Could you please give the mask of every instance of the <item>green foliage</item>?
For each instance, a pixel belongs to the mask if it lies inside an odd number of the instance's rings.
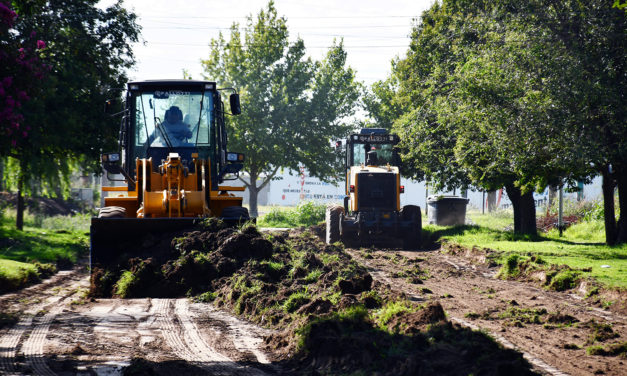
[[[302,291],[291,294],[283,304],[283,308],[286,312],[291,313],[298,309],[301,306],[309,302],[310,298],[308,293],[304,291]]]
[[[372,118],[393,123],[393,129],[402,137],[400,146],[406,172],[418,179],[426,179],[434,188],[442,190],[473,185],[489,190],[507,186],[509,194],[519,190],[523,194],[560,182],[575,183],[576,179],[585,179],[606,170],[609,162],[616,169],[622,169],[627,159],[627,130],[624,126],[625,112],[620,100],[627,78],[621,74],[626,60],[627,40],[624,36],[627,19],[621,10],[610,7],[604,0],[548,2],[541,0],[522,2],[507,0],[492,2],[460,2],[456,0],[445,0],[433,4],[413,27],[410,45],[405,58],[393,61],[391,77],[373,85],[371,97],[366,102]],[[516,231],[532,233],[531,223],[516,213]]]
[[[498,276],[502,278],[515,277],[519,274],[520,271],[518,267],[521,259],[520,255],[514,254],[510,254],[505,261],[502,267],[499,271]]]
[[[571,289],[575,287],[577,282],[579,281],[580,273],[572,270],[565,270],[559,272],[552,277],[547,287],[550,289],[557,291],[563,291]]]
[[[56,196],[67,196],[70,172],[78,166],[90,171],[100,172],[100,153],[105,149],[116,151],[118,124],[101,110],[107,99],[123,97],[117,88],[123,87],[127,80],[126,73],[134,62],[131,44],[139,40],[139,27],[135,22],[136,16],[122,7],[121,0],[105,8],[89,0],[71,0],[62,2],[23,1],[13,2],[16,12],[20,15],[12,31],[20,38],[27,38],[33,32],[47,43],[41,54],[41,61],[48,67],[42,79],[37,81],[39,92],[23,106],[24,123],[28,125],[28,136],[9,149],[1,148],[0,155],[6,163],[6,169],[10,178],[6,183],[27,193],[44,193]]]
[[[122,274],[115,286],[115,294],[122,298],[126,298],[133,287],[138,281],[136,275],[130,271],[126,270]]]
[[[304,278],[304,282],[308,284],[316,282],[322,275],[323,273],[324,272],[320,269],[316,269],[311,271],[310,271],[308,275]]]
[[[403,300],[397,300],[395,301],[388,302],[381,308],[380,308],[373,313],[373,319],[376,325],[383,330],[387,330],[387,325],[390,320],[394,317],[402,313],[413,312],[417,309],[409,301]]]
[[[290,43],[286,18],[278,15],[274,2],[270,1],[256,16],[251,15],[247,17],[245,29],[235,22],[231,27],[228,41],[222,34],[211,40],[209,57],[202,62],[206,78],[220,82],[221,86],[238,88],[241,92],[242,115],[228,119],[230,149],[246,153],[244,169],[250,176],[248,183],[251,199],[251,215],[256,218],[257,212],[256,196],[259,190],[269,183],[282,168],[297,172],[301,164],[306,167],[310,175],[328,180],[335,178],[334,151],[328,144],[331,139],[343,137],[350,130],[349,119],[355,112],[359,93],[360,84],[355,81],[355,72],[345,64],[347,56],[342,41],[333,43],[322,61],[315,61],[307,57],[304,41],[298,37]]]
[[[294,208],[280,208],[276,207],[272,208],[270,212],[265,215],[258,220],[258,225],[264,227],[292,227],[309,226],[317,224],[324,221],[326,205],[314,202],[315,201],[302,201]]]

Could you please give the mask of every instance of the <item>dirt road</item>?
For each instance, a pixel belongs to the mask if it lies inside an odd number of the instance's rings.
[[[15,293],[0,296],[0,312],[14,314],[15,322],[0,329],[0,374],[71,375],[120,375],[124,368],[131,374],[140,374],[147,369],[163,374],[262,375],[282,374],[283,370],[271,362],[275,354],[264,353],[263,339],[270,331],[245,322],[206,303],[194,303],[185,298],[171,299],[106,299],[90,300],[88,296],[88,274],[84,267],[70,271],[62,271],[47,281]],[[366,266],[374,279],[418,302],[440,301],[451,322],[487,332],[501,344],[521,351],[539,373],[550,375],[624,375],[626,367],[622,356],[592,355],[617,343],[625,343],[627,336],[627,319],[624,315],[593,307],[575,293],[548,292],[529,283],[502,280],[494,278],[497,268],[478,260],[476,255],[453,255],[439,250],[410,252],[386,249],[347,249],[348,253],[361,264]]]
[[[88,276],[85,270],[77,269],[60,273],[43,283],[10,295],[0,296],[0,311],[19,314],[19,321],[14,325],[0,330],[0,374],[15,375],[25,374],[46,375],[119,375],[123,368],[131,365],[139,370],[143,367],[150,367],[166,374],[171,370],[177,374],[248,375],[276,374],[278,370],[258,348],[268,331],[244,322],[214,309],[210,304],[190,303],[188,299],[100,299],[92,302],[87,298]]]
[[[627,375],[626,358],[619,356],[588,355],[586,348],[597,346],[607,347],[614,343],[624,343],[627,339],[627,317],[592,306],[575,293],[548,291],[525,282],[507,281],[494,278],[498,268],[477,260],[477,255],[457,256],[445,253],[440,250],[411,252],[395,250],[362,250],[348,249],[349,253],[358,261],[367,266],[374,279],[406,294],[408,298],[417,301],[439,300],[450,320],[459,324],[487,332],[503,345],[521,351],[540,373],[552,375]]]

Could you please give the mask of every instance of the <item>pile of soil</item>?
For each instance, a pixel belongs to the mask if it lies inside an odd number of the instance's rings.
[[[538,230],[545,233],[553,229],[558,229],[559,225],[558,214],[546,214],[548,215],[538,217],[536,220],[536,225]],[[568,215],[563,217],[563,223],[564,229],[568,227],[581,221],[580,217],[576,215]]]
[[[155,235],[139,240],[134,257],[126,260],[122,257],[110,265],[103,265],[94,271],[90,293],[95,296],[146,297],[169,297],[192,296],[201,301],[212,301],[217,306],[277,331],[265,339],[266,351],[274,356],[272,360],[295,374],[349,374],[358,372],[401,375],[408,374],[439,374],[450,375],[463,373],[531,375],[530,367],[518,352],[503,349],[483,334],[464,329],[448,322],[439,303],[422,306],[408,300],[389,286],[374,281],[370,273],[338,245],[327,245],[321,242],[316,231],[302,229],[262,235],[252,224],[237,228],[224,227],[220,222],[211,220],[192,232]],[[377,319],[379,313],[398,302],[410,309],[392,314],[384,324]]]
[[[76,214],[82,211],[79,205],[71,200],[64,200],[60,198],[30,197],[25,197],[25,206],[28,211],[33,214],[40,214],[46,216],[64,215],[63,216]],[[10,207],[15,208],[17,204],[17,194],[9,192],[0,192],[0,208],[6,208]]]

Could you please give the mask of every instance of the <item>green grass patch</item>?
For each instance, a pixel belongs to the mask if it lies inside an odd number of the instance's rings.
[[[272,207],[268,213],[262,216],[257,219],[257,225],[260,227],[295,227],[315,225],[325,220],[325,215],[326,205],[310,201],[300,202],[296,207]]]
[[[24,231],[18,231],[15,226],[15,212],[7,209],[0,217],[0,292],[11,291],[41,280],[56,272],[55,264],[64,267],[70,266],[77,261],[80,256],[88,253],[88,241],[89,219],[88,215],[46,217],[36,216],[26,213]]]
[[[487,214],[469,213],[469,217],[475,225],[448,227],[429,225],[424,229],[430,241],[444,240],[469,248],[475,247],[488,248],[497,251],[495,260],[507,268],[504,272],[515,273],[515,269],[510,267],[515,261],[521,262],[511,255],[526,256],[530,254],[541,257],[547,264],[567,265],[571,268],[579,271],[579,278],[591,277],[610,287],[627,287],[627,244],[612,247],[604,244],[604,230],[603,223],[599,221],[584,222],[575,224],[566,229],[561,238],[558,232],[553,230],[537,236],[518,235],[513,233],[513,220],[511,212],[499,212],[495,215]],[[568,284],[575,276],[571,274],[560,276],[556,283],[561,282]]]

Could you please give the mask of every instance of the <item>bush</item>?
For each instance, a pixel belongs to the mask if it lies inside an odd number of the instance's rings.
[[[310,201],[300,202],[295,208],[286,209],[274,208],[263,217],[259,221],[261,225],[267,225],[291,227],[308,226],[314,225],[324,221],[325,215],[326,205]]]

